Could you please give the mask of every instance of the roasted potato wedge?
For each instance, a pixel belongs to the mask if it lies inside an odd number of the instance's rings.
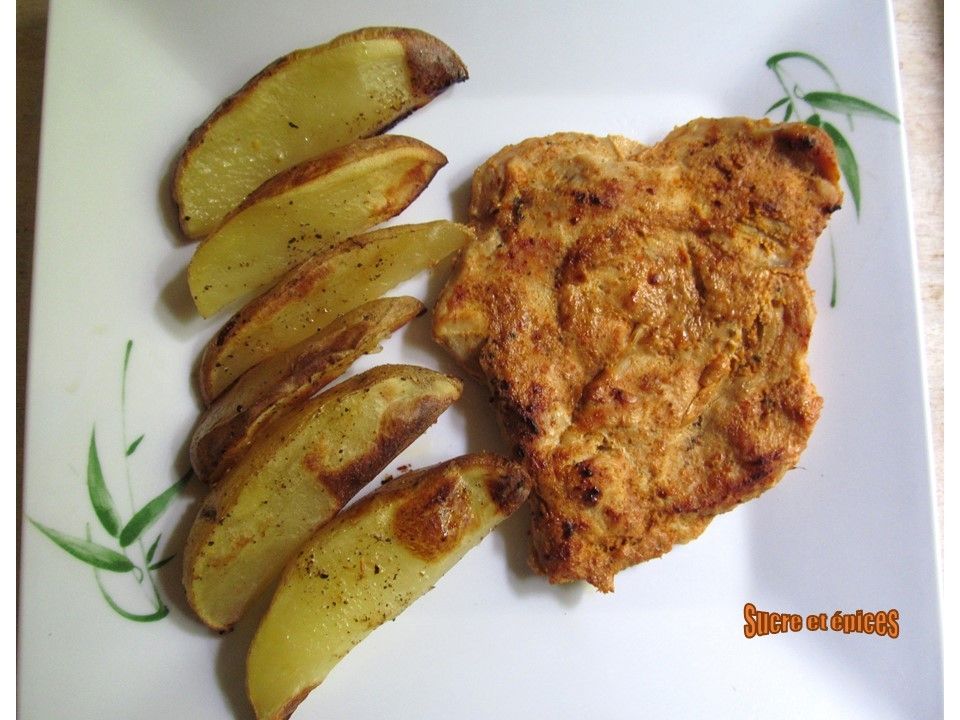
[[[310,258],[291,270],[272,288],[246,305],[234,315],[207,345],[201,358],[198,379],[201,396],[208,405],[249,368],[307,338],[342,314],[386,292],[400,282],[435,264],[464,245],[474,234],[468,227],[447,221],[437,221],[432,223],[387,227],[346,241],[327,252]]]
[[[468,455],[394,480],[371,493],[315,533],[288,564],[253,641],[247,659],[247,690],[258,720],[287,718],[306,696],[351,649],[381,624],[394,618],[427,590],[490,530],[519,507],[530,492],[530,481],[518,466],[491,454]]]
[[[251,600],[279,574],[287,560],[314,531],[336,513],[391,460],[436,421],[439,415],[462,394],[462,381],[430,370],[406,365],[384,365],[355,376],[276,418],[261,432],[240,459],[204,499],[189,534],[184,551],[183,582],[190,605],[205,624],[217,630],[228,630],[240,617]]]
[[[218,229],[199,245],[189,264],[187,274],[191,295],[200,314],[207,318],[237,300],[268,285],[299,262],[398,214],[423,191],[440,167],[446,163],[446,157],[423,142],[402,136],[388,135],[360,141],[294,167],[267,181],[246,198]]]
[[[293,52],[270,64],[224,102],[190,136],[174,173],[173,194],[183,231],[190,238],[201,238],[213,231],[244,198],[272,176],[307,159],[384,130],[455,83],[467,79],[467,70],[457,54],[437,38],[418,30],[398,28],[366,28],[340,36],[326,44]]]
[[[420,301],[410,297],[394,297],[373,300],[345,314],[317,333],[285,351],[271,357],[247,371],[201,415],[190,444],[190,459],[198,478],[212,484],[235,462],[250,444],[259,428],[285,409],[314,394],[338,377],[361,355],[375,351],[383,339],[425,311]]]

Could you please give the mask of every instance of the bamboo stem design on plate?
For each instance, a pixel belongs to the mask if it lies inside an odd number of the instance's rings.
[[[784,94],[763,113],[767,115],[784,106],[783,123],[794,118],[823,129],[834,143],[841,172],[854,203],[858,220],[861,207],[861,189],[859,168],[853,148],[843,133],[832,123],[824,117],[825,112],[845,116],[850,132],[854,131],[853,116],[863,116],[898,123],[900,118],[888,111],[861,98],[843,93],[835,75],[825,63],[810,53],[799,51],[790,51],[776,54],[767,59],[766,65],[774,74]],[[806,91],[793,81],[785,65],[788,61],[815,66],[828,82],[829,89]],[[836,255],[831,237],[832,284],[830,306],[835,308],[837,301],[837,278]]]
[[[153,574],[170,561],[175,554],[156,559],[162,536],[158,533],[148,547],[143,537],[192,477],[189,472],[138,509],[135,501],[129,461],[146,437],[139,434],[132,442],[128,441],[126,396],[128,371],[134,341],[128,340],[125,346],[121,376],[120,409],[124,472],[131,514],[129,520],[123,521],[107,484],[100,456],[95,425],[91,431],[86,467],[86,481],[91,507],[101,527],[114,541],[116,549],[93,540],[90,521],[86,523],[84,537],[79,537],[61,532],[30,518],[30,523],[65,552],[92,567],[95,581],[107,605],[124,618],[138,622],[152,622],[166,617],[170,610],[163,601]],[[154,608],[150,613],[135,613],[123,607],[108,591],[100,575],[104,572],[129,574],[144,590]]]

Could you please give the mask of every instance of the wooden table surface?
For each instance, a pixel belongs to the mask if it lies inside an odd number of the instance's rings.
[[[909,155],[915,231],[917,242],[936,471],[940,535],[942,539],[943,500],[943,0],[893,0]],[[16,333],[18,526],[22,477],[24,389],[25,385],[39,135],[47,10],[46,0],[17,0],[17,212],[16,227],[17,249],[17,329]]]

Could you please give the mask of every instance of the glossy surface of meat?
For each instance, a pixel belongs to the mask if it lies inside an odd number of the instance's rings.
[[[732,118],[693,121],[650,148],[620,137],[599,138],[570,132],[531,140],[502,149],[475,172],[470,211],[479,239],[465,250],[435,309],[434,334],[463,364],[486,379],[506,434],[534,478],[531,564],[555,583],[583,579],[608,592],[618,571],[697,537],[714,516],[769,489],[798,461],[823,404],[809,378],[806,354],[815,312],[805,274],[816,239],[842,200],[834,148],[826,134],[809,126]]]

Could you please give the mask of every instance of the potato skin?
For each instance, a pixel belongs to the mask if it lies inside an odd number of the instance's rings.
[[[278,575],[287,559],[314,530],[332,517],[402,450],[423,433],[462,392],[461,380],[417,366],[383,365],[356,376],[282,414],[264,428],[235,465],[230,468],[202,502],[184,548],[183,582],[189,604],[205,624],[218,631],[228,630],[238,620],[251,600]]]
[[[314,394],[341,375],[360,355],[375,351],[379,342],[403,325],[425,312],[424,304],[412,297],[394,297],[373,300],[340,317],[321,331],[286,351],[264,361],[243,375],[201,415],[190,444],[190,459],[195,472],[200,479],[212,485],[239,457],[252,442],[258,429],[285,409]]]
[[[469,77],[467,67],[455,51],[436,37],[418,29],[399,27],[368,27],[340,35],[329,44],[334,47],[357,41],[392,39],[399,41],[404,48],[409,79],[413,96],[410,107],[369,134],[374,135],[388,130],[418,109],[424,106],[452,85],[466,81]]]
[[[313,256],[289,271],[269,290],[252,300],[227,321],[205,347],[198,369],[198,386],[204,402],[209,404],[250,367],[310,336],[341,314],[372,298],[380,296],[396,284],[435,264],[473,238],[473,230],[446,220],[420,224],[391,226],[351,238],[325,253]]]
[[[463,62],[451,48],[434,36],[416,29],[391,27],[369,27],[340,35],[328,43],[292,52],[272,62],[221,103],[189,136],[175,169],[171,195],[177,207],[179,223],[184,234],[193,239],[203,238],[218,225],[220,221],[200,222],[190,214],[197,212],[186,202],[183,186],[188,183],[192,165],[211,131],[224,116],[243,111],[242,105],[271,79],[281,76],[293,65],[310,56],[347,45],[380,40],[394,40],[403,47],[409,90],[404,102],[392,108],[381,122],[364,123],[362,118],[336,118],[341,123],[361,123],[352,140],[368,137],[384,132],[415,110],[425,105],[447,88],[468,78],[468,72]],[[265,174],[229,205],[236,205],[248,193],[270,176]],[[313,154],[318,154],[337,147],[328,142],[317,147]],[[304,159],[291,154],[294,159],[285,166],[274,168],[277,172]]]
[[[408,201],[405,194],[401,201],[399,192],[392,193],[396,198],[391,207],[404,208],[423,191],[439,169],[447,164],[448,160],[443,153],[418,139],[402,135],[391,134],[361,140],[333,150],[323,155],[306,160],[271,177],[251,192],[224,220],[224,224],[248,208],[260,202],[277,197],[330,174],[334,170],[377,154],[405,148],[415,151],[421,156],[422,165],[415,174],[405,178],[404,186],[413,183],[418,189]]]
[[[339,243],[399,214],[421,194],[448,159],[439,151],[416,139],[395,134],[360,140],[285,170],[258,187],[224,219],[224,223],[198,246],[188,266],[187,277],[191,295],[201,316],[209,317],[235,301],[271,285],[287,270],[315,254],[331,250]]]
[[[390,38],[398,40],[404,46],[411,85],[417,104],[407,114],[427,103],[453,84],[465,81],[469,76],[467,68],[461,59],[451,48],[434,36],[417,29],[397,27],[369,27],[340,35],[331,42],[331,47],[361,40],[370,40]],[[384,131],[391,126],[385,126],[379,130]]]
[[[247,662],[247,690],[258,719],[286,719],[313,688],[320,684],[334,665],[374,629],[398,615],[438,581],[463,555],[524,502],[532,485],[528,475],[516,464],[487,453],[465,456],[394,479],[357,502],[315,533],[288,564],[251,646]]]

